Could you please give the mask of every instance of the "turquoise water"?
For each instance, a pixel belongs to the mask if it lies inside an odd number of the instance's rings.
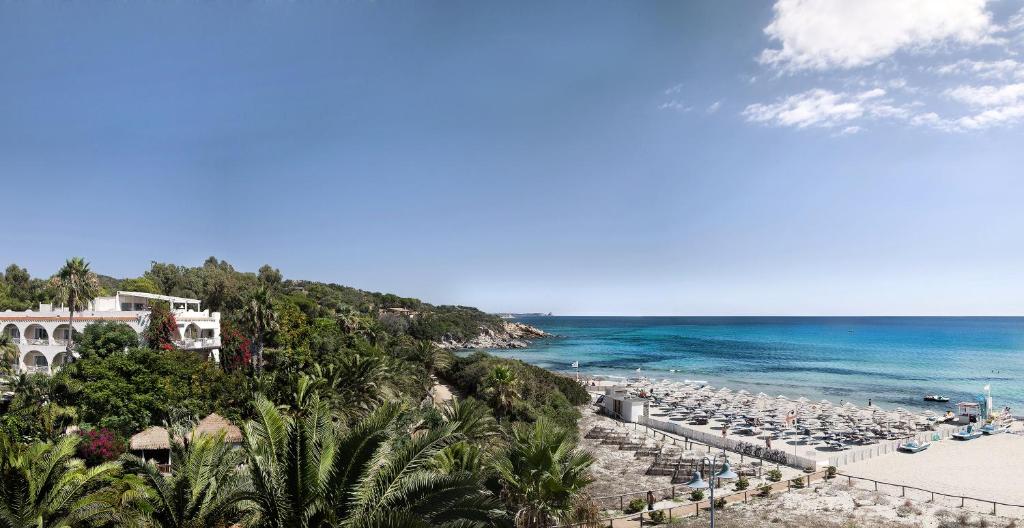
[[[571,372],[570,363],[579,360],[581,373],[635,376],[638,366],[645,377],[707,380],[714,385],[778,395],[850,401],[863,406],[870,397],[875,404],[942,411],[950,404],[931,404],[921,401],[924,394],[938,393],[951,397],[951,402],[974,401],[984,385],[991,384],[995,407],[1011,406],[1016,414],[1024,413],[1024,317],[879,317],[875,318],[821,317],[533,317],[519,319],[558,336],[534,342],[530,349],[491,351],[497,355],[516,358],[553,370]]]

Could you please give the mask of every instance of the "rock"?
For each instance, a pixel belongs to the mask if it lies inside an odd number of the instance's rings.
[[[444,336],[441,341],[436,343],[439,347],[447,349],[493,349],[524,348],[529,347],[531,339],[548,337],[547,332],[523,323],[508,321],[502,321],[498,327],[480,327],[480,333],[472,339],[461,341],[451,336]]]
[[[857,507],[862,507],[873,506],[875,505],[874,501],[873,501],[869,499],[854,499],[854,505]]]

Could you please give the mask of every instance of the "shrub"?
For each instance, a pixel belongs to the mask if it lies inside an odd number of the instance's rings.
[[[780,481],[782,478],[782,472],[778,469],[773,469],[767,472],[767,478],[769,481],[776,482]]]
[[[639,512],[645,509],[647,505],[646,501],[641,498],[634,498],[629,502],[624,511],[624,513],[634,513]]]
[[[104,428],[85,431],[82,435],[77,450],[78,457],[84,460],[88,466],[93,466],[116,459],[125,452],[125,444],[117,437],[113,431]]]
[[[826,470],[826,478],[830,479],[834,478],[837,474],[837,467],[835,466],[828,466]]]
[[[771,486],[769,485],[764,485],[758,488],[760,496],[765,497],[766,497],[770,496],[771,490]]]
[[[694,502],[700,501],[704,499],[704,494],[703,490],[697,489],[691,491],[690,496],[690,500]]]
[[[738,491],[746,490],[749,486],[749,480],[744,476],[740,476],[738,480],[736,481],[735,485],[735,489]]]
[[[724,497],[716,499],[714,505],[715,509],[724,509],[726,505],[726,499]]]
[[[792,479],[790,482],[792,487],[795,488],[800,489],[805,487],[805,482],[803,478],[801,477],[797,477],[799,478]]]
[[[922,515],[922,510],[915,506],[910,500],[906,500],[903,504],[896,508],[896,512],[899,517],[907,517],[911,515]]]
[[[661,524],[665,523],[667,517],[664,510],[659,510],[655,511],[651,511],[649,514],[649,519],[652,523],[657,524]]]

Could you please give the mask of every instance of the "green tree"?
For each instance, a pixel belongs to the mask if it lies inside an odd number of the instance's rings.
[[[512,368],[506,365],[495,365],[483,381],[484,389],[485,394],[489,396],[501,416],[507,415],[515,402],[520,396],[520,381],[518,376]]]
[[[119,284],[119,289],[123,291],[140,292],[145,293],[156,294],[160,293],[159,287],[148,277],[143,276],[143,277],[125,279]]]
[[[84,311],[100,292],[99,278],[89,270],[89,264],[79,257],[68,259],[65,264],[51,280],[51,286],[53,290],[53,300],[55,304],[67,307],[69,311],[68,325],[69,329],[66,351],[70,357],[73,345],[73,324],[75,311]]]
[[[244,474],[237,469],[244,461],[244,454],[224,441],[224,434],[190,437],[190,424],[177,424],[168,429],[171,439],[170,474],[161,473],[157,466],[133,455],[124,455],[121,459],[126,470],[134,472],[151,491],[139,499],[138,508],[145,513],[146,526],[153,528],[192,528],[223,527],[238,519],[243,509],[243,499],[249,489]]]
[[[258,373],[262,368],[264,341],[268,333],[273,332],[277,327],[277,318],[270,289],[264,285],[260,285],[251,293],[247,303],[245,314],[245,320],[253,336],[253,342],[252,351],[254,366]]]
[[[519,423],[515,425],[508,450],[497,461],[494,467],[501,480],[504,498],[515,513],[516,525],[521,528],[545,528],[553,523],[562,524],[573,522],[573,513],[580,502],[586,498],[584,490],[592,480],[587,473],[594,460],[590,454],[576,447],[569,431],[558,427],[544,419],[532,424]]]
[[[115,519],[116,514],[110,495],[110,481],[118,475],[121,467],[113,461],[89,468],[79,459],[74,457],[79,438],[73,435],[63,437],[56,444],[37,442],[27,446],[15,443],[5,434],[0,431],[0,526],[21,528],[36,527],[84,527]]]
[[[125,323],[113,321],[100,321],[87,325],[77,345],[77,351],[81,357],[97,356],[104,357],[140,346],[139,337],[135,330]]]
[[[174,348],[174,340],[178,335],[177,323],[168,303],[163,301],[153,301],[150,305],[150,309],[147,326],[143,332],[143,337],[150,348],[161,350],[170,350]]]
[[[7,374],[18,371],[20,362],[19,359],[20,351],[18,346],[8,334],[0,334],[0,374]]]
[[[462,439],[450,426],[424,432],[411,438],[401,432],[399,408],[385,404],[345,433],[333,422],[327,406],[313,398],[298,416],[285,415],[270,401],[258,395],[254,405],[258,417],[245,425],[244,434],[252,492],[249,498],[256,510],[249,525],[255,528],[294,528],[344,526],[356,528],[449,527],[481,527],[489,525],[498,515],[496,501],[485,492],[477,477],[465,472],[445,473],[435,469],[431,463],[441,450]]]

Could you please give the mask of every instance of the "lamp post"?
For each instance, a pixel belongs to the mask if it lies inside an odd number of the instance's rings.
[[[714,470],[719,457],[717,454],[712,458],[704,456],[703,461],[709,464],[709,471],[712,475],[710,484],[703,480],[699,470],[695,470],[693,477],[686,485],[692,489],[709,489],[710,493],[711,512],[710,517],[710,528],[714,528],[715,522],[715,502],[714,497],[715,479],[735,479],[738,475],[732,471],[726,455],[722,454],[722,463],[720,471],[716,474]]]

